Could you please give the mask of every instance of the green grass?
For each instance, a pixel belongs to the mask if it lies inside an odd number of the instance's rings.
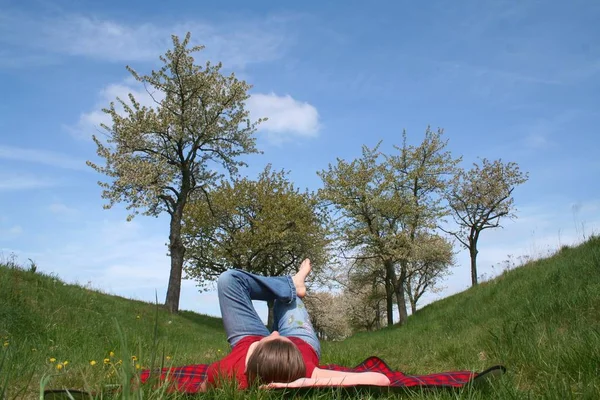
[[[521,399],[540,398],[549,399],[600,399],[600,238],[595,237],[576,248],[564,248],[552,257],[527,264],[464,292],[426,306],[410,318],[405,326],[357,334],[343,342],[324,342],[322,362],[355,365],[371,354],[385,359],[391,367],[414,375],[451,370],[481,370],[496,364],[504,364],[508,369],[506,376],[483,388],[468,388],[456,391],[363,391],[331,389],[303,393],[298,397],[314,399],[365,398],[485,399],[492,398]],[[3,265],[0,270],[0,396],[5,390],[8,398],[39,398],[40,383],[44,382],[46,388],[76,388],[103,392],[91,398],[133,398],[137,399],[182,398],[150,387],[124,390],[113,396],[109,388],[129,383],[138,366],[179,365],[213,361],[228,351],[220,319],[187,312],[172,316],[154,305],[99,293],[76,285],[68,285],[53,277]],[[289,393],[257,391],[239,392],[229,387],[203,394],[197,398],[287,398]],[[55,367],[64,360],[69,362],[60,371]]]

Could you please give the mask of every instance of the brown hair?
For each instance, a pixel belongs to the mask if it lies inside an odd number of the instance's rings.
[[[261,343],[259,343],[248,360],[246,371],[249,386],[256,384],[267,384],[273,382],[291,382],[297,379],[305,377],[306,373],[306,367],[300,351],[293,342],[281,340],[272,340]]]

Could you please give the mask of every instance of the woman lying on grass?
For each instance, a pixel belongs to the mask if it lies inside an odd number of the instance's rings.
[[[201,390],[216,386],[224,379],[236,381],[240,390],[256,384],[266,388],[369,385],[388,386],[391,381],[382,373],[370,372],[353,373],[327,370],[318,368],[320,352],[320,345],[311,323],[306,309],[301,299],[306,295],[305,279],[311,270],[310,260],[305,259],[295,276],[265,277],[238,270],[228,270],[221,275],[217,282],[219,302],[225,330],[232,350],[227,356],[208,367],[207,379],[203,384]],[[252,300],[274,301],[274,324],[272,333],[267,330],[252,305]]]

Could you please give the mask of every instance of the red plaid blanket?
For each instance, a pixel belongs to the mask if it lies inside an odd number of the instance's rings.
[[[323,365],[318,368],[350,372],[363,372],[368,371],[381,372],[390,379],[391,387],[462,387],[491,373],[496,372],[504,373],[505,369],[501,366],[492,367],[480,373],[469,371],[457,371],[431,374],[427,375],[407,375],[402,372],[393,370],[380,358],[374,356],[368,358],[353,368],[332,364]],[[160,371],[160,381],[167,381],[173,384],[172,389],[180,392],[193,393],[198,391],[202,382],[206,379],[208,364],[198,364],[179,367],[165,368],[159,371],[155,371],[156,377]],[[141,374],[142,383],[147,382],[151,375],[151,370],[144,370]]]

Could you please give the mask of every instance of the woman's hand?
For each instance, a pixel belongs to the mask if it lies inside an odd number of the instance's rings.
[[[316,380],[309,378],[300,378],[296,380],[288,383],[278,382],[273,382],[266,385],[260,386],[260,388],[265,389],[288,388],[314,387],[316,384]]]

